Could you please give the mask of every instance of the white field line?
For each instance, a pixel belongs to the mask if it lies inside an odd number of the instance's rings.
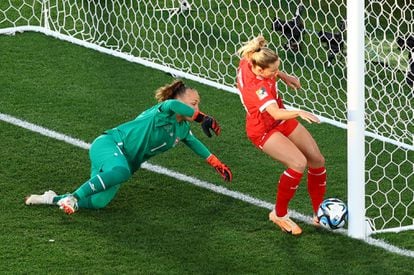
[[[141,167],[150,171],[168,176],[194,185],[224,195],[240,200],[259,207],[271,210],[275,205],[236,191],[231,191],[224,187],[215,185],[211,183],[177,172],[161,166],[144,162]],[[83,141],[31,123],[14,117],[9,115],[0,113],[0,120],[16,126],[18,126],[51,138],[62,141],[80,148],[86,149],[90,149],[90,144]],[[381,240],[368,237],[363,241],[371,245],[382,248],[392,253],[414,258],[414,251],[404,249],[390,244],[382,240]],[[296,219],[308,224],[312,224],[312,217],[300,213],[290,209],[289,213],[292,218]],[[333,231],[333,232],[347,235],[347,230],[343,229]]]

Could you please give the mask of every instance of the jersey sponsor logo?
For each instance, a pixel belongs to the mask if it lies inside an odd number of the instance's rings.
[[[89,181],[88,183],[92,191],[96,191],[95,185],[91,182]]]
[[[265,88],[264,87],[260,88],[260,89],[256,91],[256,95],[258,96],[259,100],[262,100],[268,96],[268,94]]]

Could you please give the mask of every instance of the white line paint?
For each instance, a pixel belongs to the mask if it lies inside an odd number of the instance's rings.
[[[90,148],[90,144],[80,140],[48,129],[28,122],[11,116],[9,115],[0,113],[0,120],[21,127],[48,137],[58,140],[63,141],[70,144],[84,149],[88,149]]]
[[[150,171],[168,176],[178,180],[190,183],[196,186],[210,190],[214,192],[234,198],[262,208],[271,210],[274,206],[273,203],[266,202],[261,200],[239,192],[230,190],[224,187],[215,185],[211,183],[189,176],[183,174],[158,165],[156,165],[145,162],[141,167]],[[28,122],[9,115],[0,113],[0,120],[26,129],[54,139],[56,139],[81,148],[86,149],[90,149],[90,144],[76,138],[71,137]],[[386,250],[392,253],[400,255],[414,258],[414,251],[401,248],[390,244],[384,241],[368,237],[364,241],[369,244]],[[308,224],[312,224],[312,217],[300,213],[293,210],[289,210],[290,216],[297,220],[299,220]],[[332,232],[340,233],[347,236],[347,230],[340,229]]]

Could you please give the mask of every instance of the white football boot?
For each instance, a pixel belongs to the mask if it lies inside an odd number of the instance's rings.
[[[25,198],[25,204],[28,205],[53,205],[53,198],[58,195],[54,192],[55,191],[50,190],[45,192],[41,195],[38,195],[34,194],[30,195]]]

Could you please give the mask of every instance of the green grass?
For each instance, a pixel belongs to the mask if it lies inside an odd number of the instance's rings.
[[[55,207],[28,207],[23,204],[24,195],[52,189],[59,193],[71,192],[89,176],[89,163],[87,151],[0,121],[1,157],[0,180],[2,233],[0,237],[0,273],[91,273],[100,274],[145,273],[166,274],[222,273],[243,274],[249,273],[304,274],[408,274],[413,259],[394,254],[368,244],[301,223],[305,233],[298,238],[284,234],[267,220],[268,210],[141,169],[123,185],[114,201],[106,208],[98,211],[82,210],[72,216],[65,215]],[[102,131],[130,119],[154,103],[153,92],[156,88],[173,80],[169,75],[38,34],[27,33],[13,37],[0,36],[0,53],[2,57],[0,69],[0,111],[59,132],[90,142]],[[234,182],[226,186],[208,165],[182,145],[154,158],[151,162],[270,202],[274,201],[276,181],[283,167],[254,148],[244,135],[244,112],[237,96],[189,81],[185,82],[198,89],[202,98],[201,109],[215,116],[222,125],[222,136],[211,139],[205,138],[196,124],[193,132],[234,171]],[[307,126],[318,142],[327,160],[329,183],[327,195],[346,199],[346,147],[346,134],[344,130],[323,124]],[[310,215],[311,209],[304,182],[291,204],[292,209]],[[413,232],[399,234],[384,234],[379,236],[396,245],[414,250]]]

